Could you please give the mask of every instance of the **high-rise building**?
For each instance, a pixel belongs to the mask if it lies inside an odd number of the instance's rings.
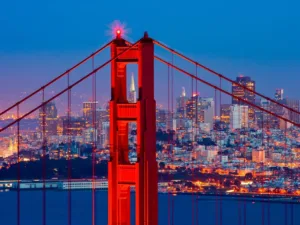
[[[96,109],[98,102],[83,102],[83,117],[86,123],[86,127],[92,127],[93,121],[93,116],[95,111],[96,113]]]
[[[283,96],[284,90],[282,89],[276,89],[275,94],[275,99],[276,101],[280,101],[283,100]]]
[[[46,136],[57,135],[58,116],[56,106],[54,102],[50,102],[40,109],[39,114],[39,118],[40,132],[43,132],[44,128]]]
[[[279,129],[284,130],[291,127],[291,123],[285,121],[281,119],[277,119],[279,122]],[[288,109],[284,108],[282,108],[282,112],[281,116],[284,118],[285,118],[289,119],[290,117]]]
[[[221,122],[223,122],[229,124],[230,122],[230,118],[231,104],[222,104],[221,107]]]
[[[110,126],[109,122],[102,122],[102,127],[100,135],[100,143],[99,143],[102,148],[105,148],[109,146],[110,132],[109,133],[110,127]]]
[[[246,90],[242,87],[238,85],[233,83],[232,86],[232,94],[235,96],[243,99],[254,104],[255,102],[255,95],[253,92]],[[236,78],[236,82],[245,87],[253,91],[255,91],[255,81],[251,80],[251,78],[247,76],[240,76]],[[255,118],[255,112],[253,107],[249,106],[248,108],[249,110],[249,120],[253,122]],[[233,97],[232,100],[232,104],[246,105],[248,105],[243,102],[238,100],[237,98]]]
[[[234,83],[232,85],[232,94],[235,96],[239,97],[252,103],[256,102],[255,101],[255,95],[253,92],[246,90],[242,87]],[[255,91],[255,81],[251,80],[251,78],[247,76],[240,76],[236,78],[236,82],[245,87],[246,87],[251,90]],[[232,100],[232,104],[244,104],[243,102],[239,102],[238,99],[233,97]]]
[[[209,128],[212,129],[213,129],[214,122],[215,110],[214,99],[212,98],[201,98],[201,101],[200,101],[202,109],[204,116],[204,121],[202,122],[209,124]]]
[[[286,104],[289,107],[299,112],[300,110],[300,101],[296,99],[285,98],[283,101],[285,105]],[[300,118],[299,114],[295,112],[290,111],[288,112],[289,118],[290,120],[296,123],[300,123]]]
[[[131,103],[136,103],[137,99],[136,91],[135,87],[134,76],[132,72],[131,79],[130,87],[129,91],[128,102]]]
[[[197,94],[193,94],[193,95],[186,103],[186,112],[187,118],[194,121],[194,123],[209,123],[212,129],[212,127],[214,119],[215,111],[214,99],[212,98],[201,97]]]
[[[83,134],[84,142],[86,143],[93,144],[95,141],[97,144],[98,139],[98,135],[97,130],[93,129],[95,128],[89,127],[91,128],[88,128],[84,130],[83,129]]]
[[[76,118],[72,117],[71,116],[69,120],[67,117],[64,117],[62,120],[63,125],[62,126],[63,131],[63,135],[80,136],[83,134],[83,131],[86,127],[86,121],[81,117]]]
[[[249,111],[248,106],[242,105],[238,105],[236,104],[231,106],[230,117],[230,128],[232,129],[236,129],[247,128],[248,126],[248,120],[249,116],[248,115]]]
[[[168,117],[167,113],[167,110],[159,108],[156,108],[156,122],[159,123],[166,123],[167,121],[167,115]]]
[[[186,118],[186,104],[188,99],[186,95],[186,92],[184,87],[182,87],[182,91],[180,96],[177,98],[176,113],[176,118],[177,118],[181,119]]]
[[[176,110],[175,119],[176,127],[179,128],[184,127],[184,125],[186,118],[186,104],[188,100],[188,97],[186,96],[186,92],[184,87],[182,87],[182,91],[180,96],[176,99]]]

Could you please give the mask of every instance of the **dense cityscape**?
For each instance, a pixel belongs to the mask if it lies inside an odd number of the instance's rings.
[[[216,104],[216,96],[205,97],[194,91],[190,97],[182,86],[181,95],[176,98],[176,109],[170,109],[158,104],[156,110],[156,124],[157,128],[156,137],[156,156],[159,167],[159,192],[195,192],[208,193],[247,194],[300,195],[300,130],[289,123],[246,104],[233,97],[231,104]],[[107,172],[105,168],[109,159],[109,142],[110,136],[109,105],[100,108],[97,101],[82,102],[82,116],[76,117],[72,115],[59,115],[55,100],[40,110],[38,116],[22,121],[19,139],[14,128],[7,130],[0,136],[0,169],[1,179],[10,180],[16,180],[15,166],[19,162],[25,170],[30,168],[40,170],[31,165],[42,165],[34,163],[47,159],[47,165],[52,165],[51,170],[47,175],[47,179],[58,180],[63,180],[67,178],[67,170],[60,169],[56,166],[67,160],[86,162],[80,165],[91,164],[94,151],[97,165],[103,166],[97,178],[105,179]],[[300,123],[300,118],[298,114],[291,112],[267,100],[258,98],[255,94],[233,83],[232,88],[233,95],[248,101],[296,123]],[[129,147],[128,157],[131,163],[137,162],[136,146],[136,123],[129,123],[128,133]],[[276,89],[274,93],[274,100],[299,112],[299,100],[284,98],[284,89]],[[255,81],[246,76],[238,76],[236,82],[255,92]],[[128,95],[128,103],[134,103],[138,100],[133,74]],[[41,175],[35,176],[33,172],[31,178],[29,174],[21,180],[32,180],[41,179]],[[0,126],[2,127],[14,118],[9,118],[2,117]],[[82,173],[80,179],[91,179],[91,173]],[[19,160],[17,155],[18,149],[18,138],[20,146]],[[80,167],[78,163],[74,163],[73,168]]]

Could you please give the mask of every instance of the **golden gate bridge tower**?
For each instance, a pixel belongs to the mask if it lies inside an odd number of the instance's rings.
[[[155,110],[156,103],[154,97],[154,41],[145,33],[143,38],[134,46],[122,39],[120,30],[118,30],[116,39],[111,43],[111,57],[114,58],[122,52],[127,51],[111,63],[111,90],[110,113],[110,160],[108,170],[108,225],[130,225],[130,187],[134,185],[136,192],[135,204],[136,214],[136,225],[157,225],[158,221],[157,165],[156,160],[156,148],[155,141],[156,137]],[[136,103],[129,103],[127,99],[127,81],[126,68],[127,64],[138,64],[138,98]],[[136,122],[137,126],[137,162],[132,164],[128,160],[128,122]]]

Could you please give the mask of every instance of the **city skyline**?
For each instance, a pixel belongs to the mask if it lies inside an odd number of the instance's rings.
[[[300,67],[300,29],[291,29],[300,26],[299,2],[294,5],[274,1],[230,2],[201,2],[193,0],[189,4],[167,1],[115,3],[92,0],[57,1],[45,2],[33,0],[29,2],[6,2],[1,5],[0,20],[3,25],[0,40],[0,114],[0,194],[6,204],[0,206],[0,222],[9,225],[46,224],[53,222],[60,224],[132,224],[159,225],[164,224],[189,225],[209,224],[232,224],[235,220],[239,225],[270,224],[277,225],[298,224],[299,216],[297,212],[300,200]]]

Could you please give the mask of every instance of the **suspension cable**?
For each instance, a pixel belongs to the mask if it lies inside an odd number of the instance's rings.
[[[221,74],[195,61],[190,58],[187,57],[175,50],[168,47],[160,42],[156,40],[154,40],[154,43],[159,46],[169,51],[178,56],[191,63],[196,65],[205,70],[221,78],[242,88],[245,90],[249,91],[249,92],[257,95],[263,98],[267,99],[267,100],[280,106],[298,114],[300,114],[300,112],[292,108],[285,105],[259,93],[254,90],[252,90],[249,88]]]
[[[254,104],[240,97],[236,96],[235,96],[231,93],[225,90],[219,88],[219,87],[212,84],[198,77],[197,79],[193,74],[192,74],[174,65],[172,65],[158,56],[154,56],[155,59],[167,65],[169,65],[171,66],[178,71],[187,75],[207,85],[218,90],[219,90],[227,95],[232,96],[233,96],[243,102],[253,107],[261,110],[269,114],[281,119],[294,125],[295,126],[300,127],[300,124],[294,122],[290,120],[276,114],[272,112]]]
[[[52,84],[58,80],[65,76],[69,73],[74,70],[87,61],[91,58],[97,55],[109,46],[111,45],[112,41],[109,42],[96,51],[89,56],[84,59],[66,71],[49,82],[40,88],[30,94],[19,101],[13,105],[4,110],[5,111],[0,112],[0,116],[4,114],[23,102],[30,98]]]
[[[45,105],[64,93],[67,92],[67,91],[80,83],[95,73],[110,63],[115,60],[123,54],[131,49],[137,45],[140,41],[141,40],[139,40],[131,46],[127,48],[118,54],[114,57],[110,59],[98,67],[93,71],[89,73],[66,88],[52,97],[47,100],[43,103],[39,105],[30,111],[26,113],[22,116],[16,120],[15,120],[4,127],[2,128],[0,128],[0,133],[2,132],[11,126],[15,124],[21,120],[34,112]]]

